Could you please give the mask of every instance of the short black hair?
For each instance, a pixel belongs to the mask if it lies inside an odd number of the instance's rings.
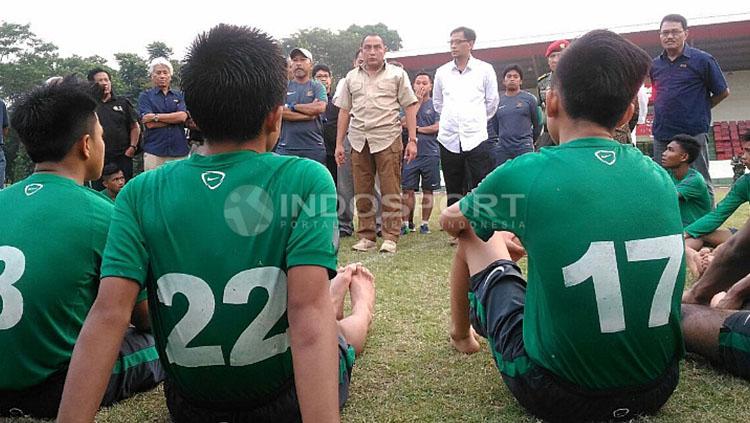
[[[458,32],[462,32],[464,36],[465,39],[469,41],[476,41],[476,32],[473,30],[469,28],[464,26],[459,26],[461,27],[456,28],[450,32],[450,36]]]
[[[17,132],[33,163],[48,162],[60,162],[66,157],[75,143],[86,134],[91,134],[95,126],[97,102],[90,94],[89,85],[81,83],[73,78],[65,78],[61,83],[39,86],[25,95],[14,105],[11,116],[11,125]]]
[[[121,170],[116,163],[112,162],[105,165],[102,172],[102,179],[106,179],[112,176],[121,171]]]
[[[659,28],[661,29],[661,26],[662,28],[664,22],[677,22],[681,24],[683,30],[687,30],[688,28],[687,21],[685,17],[679,14],[668,14],[662,18]]]
[[[644,50],[617,34],[607,30],[594,30],[586,34],[570,45],[560,59],[552,78],[552,86],[560,95],[563,107],[570,118],[590,121],[610,130],[614,128],[634,99],[651,65],[651,58]]]
[[[328,73],[329,77],[332,76],[331,70],[330,69],[327,65],[323,64],[318,64],[313,67],[312,73],[313,77],[320,71],[324,71]]]
[[[112,80],[110,72],[105,69],[101,67],[97,67],[92,69],[87,73],[87,80],[93,82],[96,74],[101,73],[106,73],[109,79]]]
[[[433,78],[431,74],[426,71],[418,71],[414,78],[416,80],[417,77],[422,76],[427,76],[430,81],[431,84],[433,84]]]
[[[505,67],[502,73],[502,76],[504,79],[506,75],[511,71],[516,71],[519,75],[521,80],[523,80],[523,72],[521,67],[517,64],[512,64]]]
[[[372,32],[373,33],[368,33],[363,36],[360,43],[360,46],[364,45],[364,42],[366,38],[371,37],[379,37],[384,47],[385,47],[385,41],[382,35]],[[356,60],[356,56],[355,54],[354,60]],[[362,50],[360,47],[360,51]]]
[[[701,146],[699,142],[693,137],[689,135],[685,134],[679,134],[671,137],[671,141],[678,143],[684,152],[685,151],[688,155],[688,164],[693,163],[697,159],[700,154],[701,150]]]
[[[242,142],[256,138],[260,133],[264,121],[269,114],[284,102],[287,85],[287,62],[277,42],[259,29],[243,26],[221,24],[197,36],[187,54],[185,63],[181,70],[181,86],[184,91],[185,101],[193,119],[207,139],[214,142]]]

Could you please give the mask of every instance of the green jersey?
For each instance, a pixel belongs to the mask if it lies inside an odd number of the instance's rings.
[[[712,210],[712,201],[707,186],[703,177],[699,172],[691,167],[688,172],[682,180],[677,180],[673,173],[669,172],[678,194],[680,211],[683,226],[686,227]]]
[[[35,174],[0,192],[0,213],[4,225],[0,233],[0,340],[0,390],[21,390],[40,383],[52,374],[67,367],[79,332],[96,296],[99,283],[99,269],[113,206],[111,201],[67,178],[49,174]]]
[[[495,230],[509,230],[519,237],[528,252],[528,287],[524,312],[523,337],[528,360],[577,385],[590,389],[610,389],[644,385],[660,376],[672,361],[684,354],[680,324],[680,300],[684,283],[684,245],[676,191],[667,173],[636,149],[607,139],[589,138],[576,140],[515,159],[496,169],[470,194],[460,202],[460,208],[480,238],[488,240]],[[528,370],[528,362],[505,361],[495,353],[500,371],[509,374]]]
[[[245,402],[260,399],[274,392],[293,376],[287,317],[287,270],[298,265],[322,266],[335,275],[336,263],[332,234],[337,231],[336,194],[330,173],[319,163],[296,157],[243,151],[207,156],[194,155],[188,159],[170,163],[132,179],[118,195],[102,266],[102,277],[115,276],[130,279],[148,287],[152,327],[162,363],[170,378],[184,396],[197,401],[220,402]]]
[[[717,229],[744,203],[750,201],[750,174],[745,174],[736,181],[724,199],[711,211],[685,228],[685,232],[695,238],[711,233]]]

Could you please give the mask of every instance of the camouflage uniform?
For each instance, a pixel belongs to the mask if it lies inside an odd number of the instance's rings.
[[[622,144],[628,144],[632,145],[632,141],[631,136],[632,130],[636,127],[638,119],[639,111],[639,105],[637,99],[633,102],[634,106],[634,112],[629,122],[626,123],[620,127],[615,129],[613,136],[615,140]]]
[[[537,90],[539,102],[542,111],[544,124],[544,129],[535,143],[536,151],[545,146],[555,145],[555,144],[548,132],[546,121],[546,94],[551,85],[552,72],[549,72],[539,77],[537,81]]]

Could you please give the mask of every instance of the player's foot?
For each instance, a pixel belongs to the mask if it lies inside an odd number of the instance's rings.
[[[713,296],[715,297],[713,297],[710,302],[710,307],[716,308],[726,295],[726,291],[722,291]]]
[[[396,253],[397,251],[397,243],[391,240],[385,240],[381,245],[379,252],[384,253]]]
[[[456,237],[451,237],[448,242],[450,246],[456,246],[458,243],[458,238]]]
[[[356,251],[365,252],[374,250],[377,246],[376,242],[365,238],[362,238],[356,243],[352,246],[352,250]]]
[[[407,223],[403,223],[401,229],[401,235],[405,235],[409,234],[410,230],[409,226]]]
[[[352,275],[351,282],[349,286],[349,290],[352,304],[352,313],[363,311],[368,314],[371,323],[374,314],[375,300],[376,297],[374,284],[375,279],[372,273],[365,267],[357,262],[356,270]]]
[[[700,274],[702,275],[711,264],[714,258],[714,253],[711,249],[707,248],[703,248],[699,251],[700,261]]]
[[[336,312],[336,319],[340,321],[343,317],[344,309],[344,302],[346,295],[350,288],[350,284],[352,280],[354,272],[356,271],[358,263],[353,263],[339,269],[337,275],[331,280],[330,287],[330,293],[335,312]]]
[[[700,254],[696,251],[691,248],[686,247],[685,250],[687,268],[691,275],[696,279],[698,279],[702,273],[700,269],[702,265],[701,260]]]
[[[427,223],[424,223],[420,225],[419,232],[421,234],[429,234],[430,232],[429,227]]]
[[[472,327],[470,329],[469,333],[463,336],[456,335],[452,333],[450,337],[451,343],[456,350],[462,353],[467,354],[472,354],[478,352],[480,349],[480,345],[477,339],[478,336]]]

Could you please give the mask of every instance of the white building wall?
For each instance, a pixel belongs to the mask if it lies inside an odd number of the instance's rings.
[[[719,121],[727,121],[750,120],[750,70],[728,72],[725,74],[731,95],[712,110],[712,118],[714,122]]]

